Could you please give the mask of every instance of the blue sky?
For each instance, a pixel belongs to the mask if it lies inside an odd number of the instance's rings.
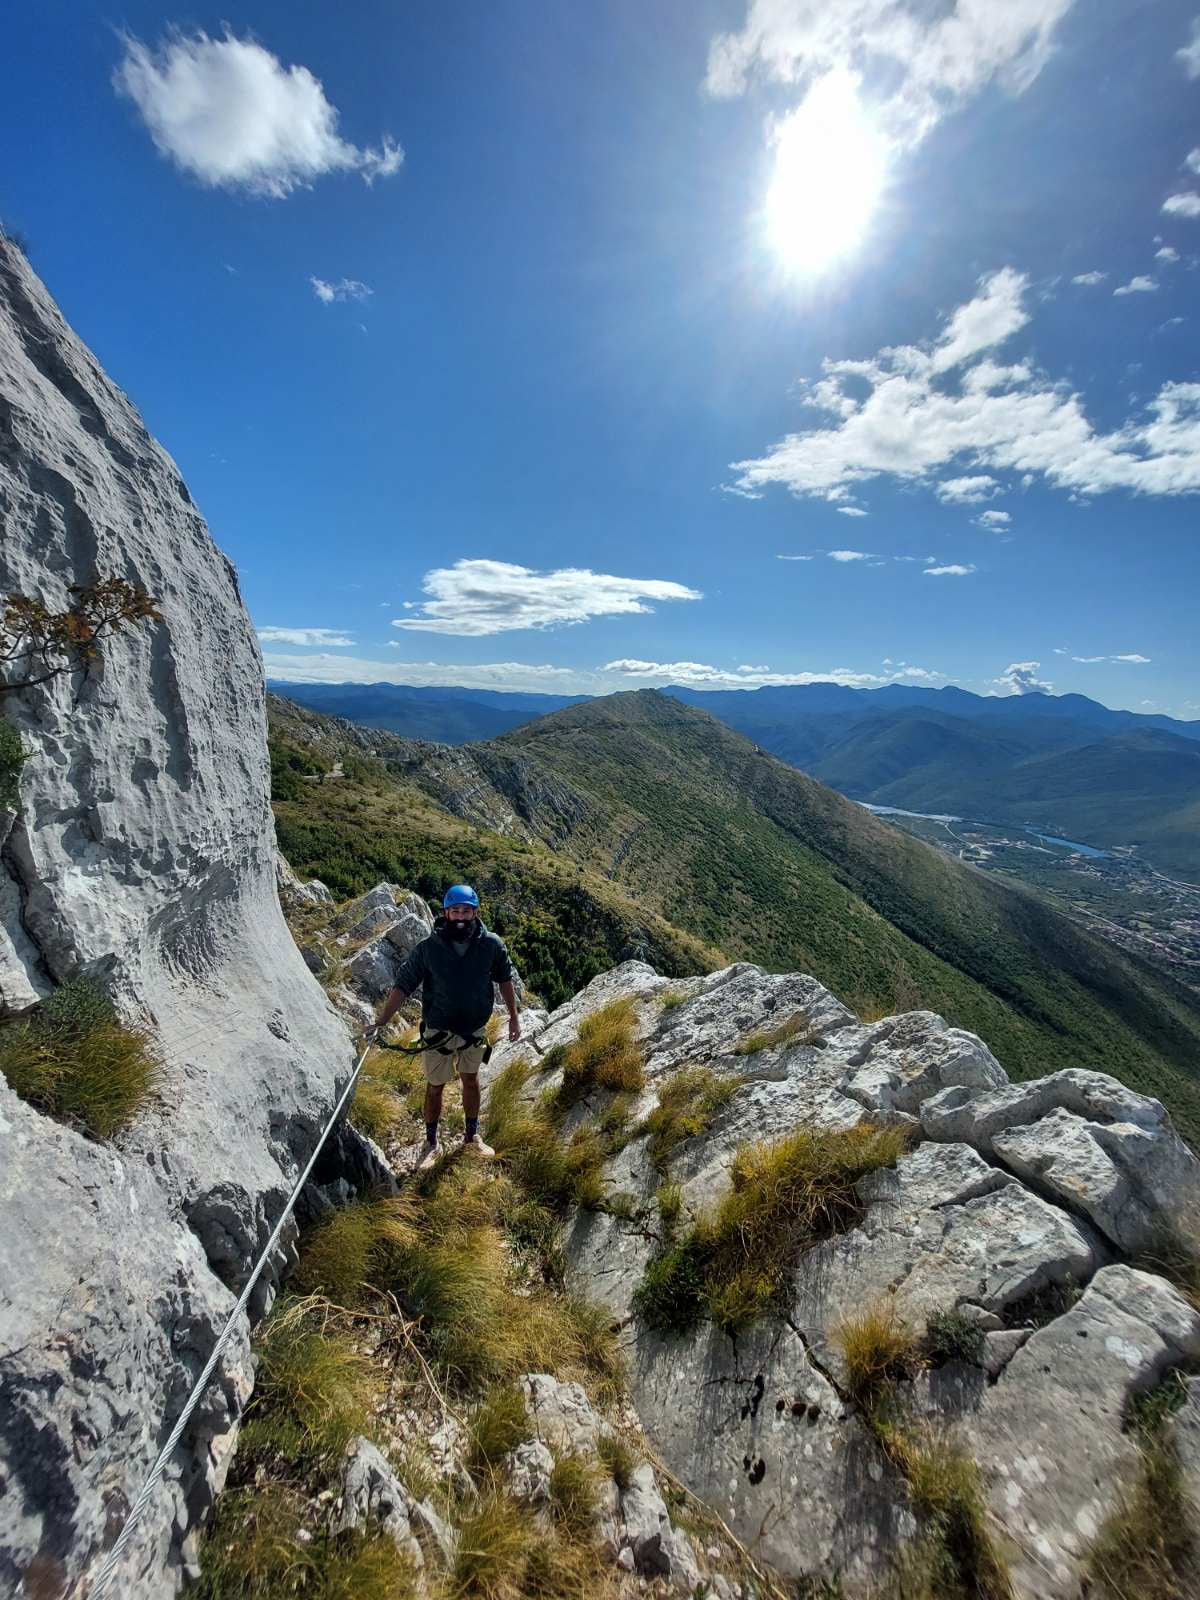
[[[674,681],[712,687],[833,677],[861,685],[903,680],[1004,693],[1045,683],[1120,706],[1200,717],[1197,525],[1200,454],[1197,294],[1200,254],[1200,25],[1195,0],[728,0],[645,0],[299,7],[272,0],[191,12],[130,0],[119,14],[62,0],[9,17],[0,69],[0,217],[27,237],[32,259],[70,318],[172,453],[241,578],[272,675],[590,692]]]

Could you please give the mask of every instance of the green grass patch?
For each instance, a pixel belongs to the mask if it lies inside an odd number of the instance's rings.
[[[661,1171],[665,1169],[676,1147],[685,1140],[703,1134],[735,1094],[741,1082],[740,1078],[715,1072],[711,1067],[695,1066],[680,1070],[665,1081],[659,1090],[659,1103],[644,1120],[639,1131],[644,1131],[650,1138],[649,1153],[654,1164]]]
[[[672,1011],[685,1003],[689,997],[685,990],[674,989],[666,992],[658,997],[661,1011],[665,1013]]]
[[[734,1054],[741,1056],[753,1055],[789,1043],[805,1044],[817,1042],[820,1036],[810,1023],[805,1013],[801,1012],[770,1030],[760,1030],[753,1033],[735,1047]]]
[[[957,1309],[935,1311],[929,1316],[922,1344],[923,1353],[930,1363],[935,1366],[956,1360],[980,1365],[986,1349],[985,1335],[980,1327]]]
[[[531,1436],[531,1425],[522,1391],[515,1385],[499,1385],[486,1395],[473,1417],[469,1432],[468,1465],[473,1474],[480,1475],[497,1468],[507,1454]]]
[[[558,1095],[552,1093],[533,1102],[523,1093],[533,1074],[529,1065],[519,1059],[507,1065],[489,1088],[485,1134],[524,1193],[547,1209],[560,1213],[575,1203],[594,1210],[612,1209],[618,1198],[608,1196],[602,1176],[603,1165],[623,1147],[629,1132],[629,1105],[627,1096],[618,1094],[597,1115],[564,1138],[559,1130],[564,1108]]]
[[[29,1018],[0,1025],[0,1071],[14,1092],[38,1109],[99,1139],[110,1139],[126,1126],[149,1100],[160,1078],[160,1067],[148,1034],[119,1022],[110,999],[87,980],[73,980],[50,995]]]
[[[846,1130],[800,1130],[776,1142],[742,1145],[730,1166],[731,1188],[712,1211],[699,1218],[687,1238],[670,1244],[650,1260],[634,1301],[636,1311],[650,1326],[666,1331],[684,1332],[707,1316],[727,1331],[733,1331],[764,1313],[779,1298],[798,1254],[819,1240],[854,1226],[864,1212],[854,1186],[864,1174],[893,1164],[908,1146],[905,1130],[862,1125]]]
[[[921,1531],[903,1556],[901,1568],[904,1600],[1011,1600],[1012,1591],[1004,1558],[989,1535],[985,1501],[978,1468],[962,1451],[931,1431],[920,1435],[893,1429],[886,1432],[888,1455],[905,1476],[913,1509],[921,1523]]]
[[[270,1484],[263,1487],[230,1489],[219,1499],[211,1523],[203,1537],[200,1550],[201,1576],[193,1592],[201,1600],[348,1600],[414,1600],[425,1593],[410,1563],[400,1554],[391,1538],[384,1534],[332,1536],[323,1530],[311,1530],[312,1513],[306,1497],[288,1485]],[[297,1536],[302,1529],[312,1535],[307,1542]]]
[[[16,810],[19,802],[19,776],[28,754],[16,729],[10,722],[0,719],[0,810]]]

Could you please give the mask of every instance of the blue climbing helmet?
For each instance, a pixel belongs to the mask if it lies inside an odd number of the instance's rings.
[[[478,908],[479,900],[475,890],[470,885],[462,884],[457,884],[452,886],[446,891],[443,902],[443,907],[448,908],[454,906],[466,905]]]

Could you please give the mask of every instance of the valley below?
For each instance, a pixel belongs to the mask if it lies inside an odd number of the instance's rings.
[[[944,814],[918,813],[860,802],[875,816],[964,863],[1015,882],[1046,897],[1059,910],[1095,934],[1194,988],[1200,988],[1200,886],[1166,875],[1139,857],[1135,848],[1118,846],[1105,850],[1014,825],[971,820]]]

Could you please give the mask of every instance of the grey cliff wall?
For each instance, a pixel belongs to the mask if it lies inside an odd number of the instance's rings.
[[[277,905],[261,661],[232,567],[215,546],[175,466],[66,322],[20,253],[0,239],[0,593],[18,591],[64,607],[70,584],[119,575],[156,595],[164,618],[112,639],[88,682],[61,678],[2,700],[31,754],[22,775],[20,815],[0,814],[0,1014],[21,1009],[79,970],[103,972],[124,1013],[151,1026],[166,1067],[161,1094],[114,1147],[98,1145],[32,1111],[0,1086],[0,1595],[75,1593],[111,1541],[276,1217],[352,1063],[350,1038],[296,952]],[[172,1596],[190,1557],[189,1534],[222,1478],[251,1372],[244,1329],[141,1527],[116,1589],[124,1597]]]

